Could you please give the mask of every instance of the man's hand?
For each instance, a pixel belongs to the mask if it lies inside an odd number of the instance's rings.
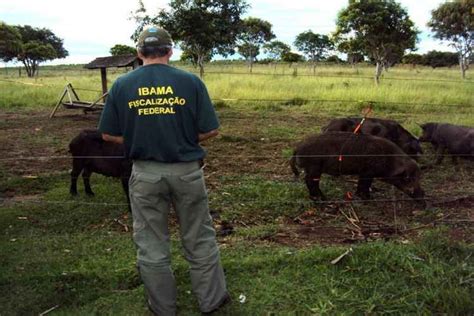
[[[111,142],[118,144],[123,144],[124,140],[122,136],[113,136],[108,134],[102,133],[102,138],[104,141]]]
[[[210,138],[217,136],[219,132],[218,131],[217,129],[213,130],[212,130],[206,133],[199,133],[198,136],[199,142],[201,142]]]

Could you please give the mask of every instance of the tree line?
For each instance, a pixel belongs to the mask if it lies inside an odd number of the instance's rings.
[[[375,65],[374,80],[378,84],[382,73],[395,64],[401,62],[434,65],[434,60],[442,60],[439,64],[453,63],[453,55],[429,53],[424,58],[412,53],[416,50],[419,32],[405,9],[396,0],[348,0],[347,6],[340,10],[337,16],[335,30],[330,34],[319,34],[309,30],[298,34],[293,43],[299,53],[293,52],[290,45],[277,39],[273,32],[271,23],[257,17],[243,17],[250,6],[245,0],[170,0],[169,7],[154,14],[149,14],[143,4],[142,0],[138,0],[138,7],[131,15],[137,26],[130,38],[136,42],[141,31],[148,25],[158,25],[168,30],[182,51],[181,59],[190,61],[199,68],[201,77],[204,73],[204,65],[218,55],[225,57],[238,53],[246,59],[250,73],[258,55],[263,52],[268,60],[291,62],[307,60],[315,67],[317,62],[324,59],[338,61],[338,57],[330,54],[339,52],[347,54],[347,62],[354,63],[366,60]],[[46,29],[36,29],[29,26],[11,26],[0,22],[0,58],[5,61],[15,60],[24,63],[29,75],[34,74],[38,64],[44,61],[67,56],[67,52],[62,46],[62,40]],[[469,66],[474,43],[474,0],[455,0],[442,3],[432,11],[431,19],[428,24],[437,39],[448,42],[454,48],[463,79]],[[111,54],[135,53],[135,49],[125,45],[115,45],[111,50]]]
[[[414,66],[418,65],[427,66],[434,68],[443,67],[451,67],[458,64],[459,60],[458,54],[453,52],[445,52],[433,50],[428,52],[424,54],[414,54],[416,53],[407,54],[402,58],[401,63],[405,64],[409,64]]]

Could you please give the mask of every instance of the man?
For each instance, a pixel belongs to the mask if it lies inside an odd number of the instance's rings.
[[[143,61],[143,66],[117,79],[110,90],[99,125],[104,140],[124,144],[128,157],[133,159],[133,168],[129,184],[133,221],[133,236],[137,249],[137,265],[147,294],[150,311],[158,315],[174,315],[176,311],[176,287],[171,265],[168,225],[168,216],[170,205],[174,206],[180,227],[180,232],[186,259],[189,263],[192,287],[203,313],[213,312],[230,300],[220,259],[214,230],[209,212],[207,194],[200,162],[206,154],[198,143],[218,134],[219,123],[205,86],[195,75],[172,67],[168,65],[172,52],[172,40],[167,30],[151,26],[140,34],[137,49],[138,55]]]

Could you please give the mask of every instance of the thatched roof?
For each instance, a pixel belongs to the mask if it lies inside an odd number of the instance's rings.
[[[116,67],[126,67],[133,66],[135,63],[142,64],[141,60],[135,55],[119,55],[117,56],[99,57],[94,60],[88,64],[85,65],[84,68],[91,69],[105,68]]]

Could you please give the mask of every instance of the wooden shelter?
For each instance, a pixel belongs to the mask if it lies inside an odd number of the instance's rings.
[[[135,55],[119,55],[117,56],[99,57],[94,60],[88,64],[85,65],[84,68],[91,69],[100,69],[101,75],[102,87],[102,91],[104,94],[108,91],[107,84],[107,68],[118,67],[118,68],[123,67],[131,67],[134,69],[141,65],[142,65],[142,61]]]
[[[127,67],[131,67],[134,69],[143,64],[141,60],[135,55],[120,55],[116,56],[99,57],[84,66],[84,68],[91,69],[100,69],[102,86],[102,95],[96,100],[92,102],[79,100],[80,99],[76,91],[73,87],[71,83],[67,84],[62,94],[60,99],[51,113],[49,118],[53,117],[60,105],[62,105],[66,108],[71,109],[83,109],[84,113],[91,111],[99,111],[103,109],[105,99],[108,93],[107,80],[107,68],[118,67],[116,68]],[[67,95],[69,101],[63,101]]]

